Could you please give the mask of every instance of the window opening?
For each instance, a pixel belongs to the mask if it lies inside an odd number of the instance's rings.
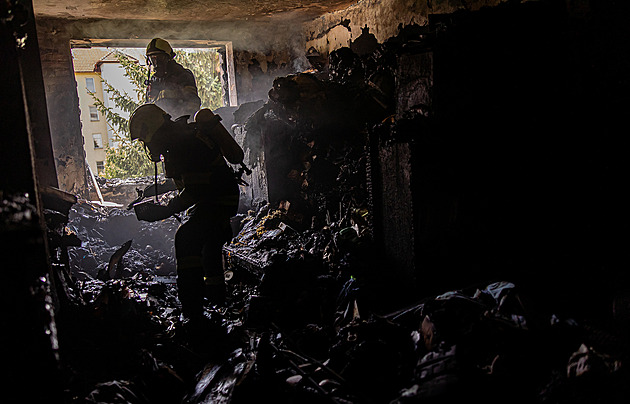
[[[104,171],[110,177],[126,178],[133,176],[153,175],[154,168],[152,162],[146,166],[147,173],[135,171],[133,175],[125,170],[109,170],[109,164],[117,158],[110,159],[110,154],[127,155],[129,147],[137,149],[133,152],[145,153],[144,149],[138,146],[138,142],[131,142],[127,132],[127,121],[134,105],[140,105],[145,102],[148,67],[145,52],[147,40],[102,40],[75,40],[71,41],[74,68],[77,81],[84,75],[85,87],[77,86],[80,106],[87,105],[90,120],[82,123],[84,145],[89,145],[90,134],[97,133],[106,134],[107,141],[92,139],[95,148],[104,148],[108,156],[104,163]],[[193,72],[202,103],[201,107],[213,109],[228,105],[237,106],[232,49],[231,42],[195,41],[169,41],[176,54],[176,61]],[[86,152],[89,165],[95,166],[94,156]],[[96,93],[96,83],[101,82],[102,92]]]
[[[94,149],[102,149],[103,147],[103,143],[102,134],[98,133],[92,134],[93,140]]]
[[[85,79],[86,87],[87,91],[93,93],[95,92],[95,85],[94,78],[90,77],[89,77]]]
[[[99,115],[98,110],[96,106],[89,106],[89,110],[90,118],[91,121],[99,121]]]

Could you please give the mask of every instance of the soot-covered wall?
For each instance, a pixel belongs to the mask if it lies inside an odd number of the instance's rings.
[[[567,306],[607,305],[614,294],[627,287],[619,267],[623,261],[620,231],[627,230],[623,185],[628,166],[623,150],[627,150],[627,140],[618,130],[629,105],[628,81],[624,74],[630,66],[629,32],[621,17],[624,6],[603,2],[583,14],[573,12],[563,0],[506,4],[492,8],[429,16],[430,25],[417,29],[417,39],[407,47],[406,54],[431,55],[433,62],[430,104],[411,108],[392,124],[384,125],[376,130],[384,150],[406,150],[410,157],[399,163],[389,161],[388,170],[399,170],[409,177],[416,279],[421,289],[432,292],[489,279],[508,279],[539,288]],[[383,189],[389,189],[386,178]]]
[[[49,122],[51,139],[59,188],[65,191],[87,198],[86,185],[87,173],[81,128],[79,104],[72,64],[72,58],[70,50],[70,36],[64,29],[64,24],[60,22],[44,24],[37,20],[38,35]]]
[[[471,11],[477,10],[482,7],[491,7],[503,2],[499,0],[473,0],[465,1],[439,0],[426,1],[410,0],[362,0],[347,8],[326,14],[304,25],[304,35],[306,39],[306,49],[312,48],[321,54],[327,55],[331,52],[342,47],[347,47],[359,37],[366,28],[380,44],[398,34],[400,28],[412,24],[423,26],[427,24],[429,15],[451,13],[461,9]]]

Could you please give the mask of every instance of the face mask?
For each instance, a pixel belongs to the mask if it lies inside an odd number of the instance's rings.
[[[169,60],[169,57],[165,54],[160,53],[152,55],[148,56],[149,64],[153,66],[153,70],[158,74],[163,72],[166,68],[166,66]]]
[[[161,160],[162,151],[158,148],[154,142],[150,143],[144,143],[145,150],[147,151],[149,157],[152,162],[160,162]]]

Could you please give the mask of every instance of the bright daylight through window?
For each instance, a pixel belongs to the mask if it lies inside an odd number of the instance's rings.
[[[99,176],[107,178],[132,178],[153,175],[155,167],[146,156],[146,152],[139,143],[130,141],[127,126],[128,119],[132,111],[147,100],[147,80],[154,72],[150,71],[145,54],[145,47],[73,47],[72,53],[81,117],[84,145],[93,145],[92,150],[86,150],[86,158],[89,165],[95,169],[98,161],[102,161],[103,167],[97,171]],[[225,53],[216,48],[175,48],[175,61],[193,73],[202,108],[209,108],[213,110],[232,103],[230,93],[231,85],[223,79],[229,76],[226,71]]]

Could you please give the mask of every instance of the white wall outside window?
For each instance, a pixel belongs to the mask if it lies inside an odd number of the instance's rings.
[[[100,65],[102,79],[108,83],[122,94],[126,93],[135,101],[137,101],[135,86],[125,74],[125,69],[118,63],[104,63]],[[110,93],[103,91],[104,100],[103,101],[105,106],[111,109],[113,113],[116,113],[123,118],[128,119],[130,114],[117,106],[111,99],[112,95]],[[138,57],[142,65],[144,65],[143,49],[134,52],[128,49],[122,49],[126,54]],[[111,140],[116,135],[108,124],[108,136]]]

